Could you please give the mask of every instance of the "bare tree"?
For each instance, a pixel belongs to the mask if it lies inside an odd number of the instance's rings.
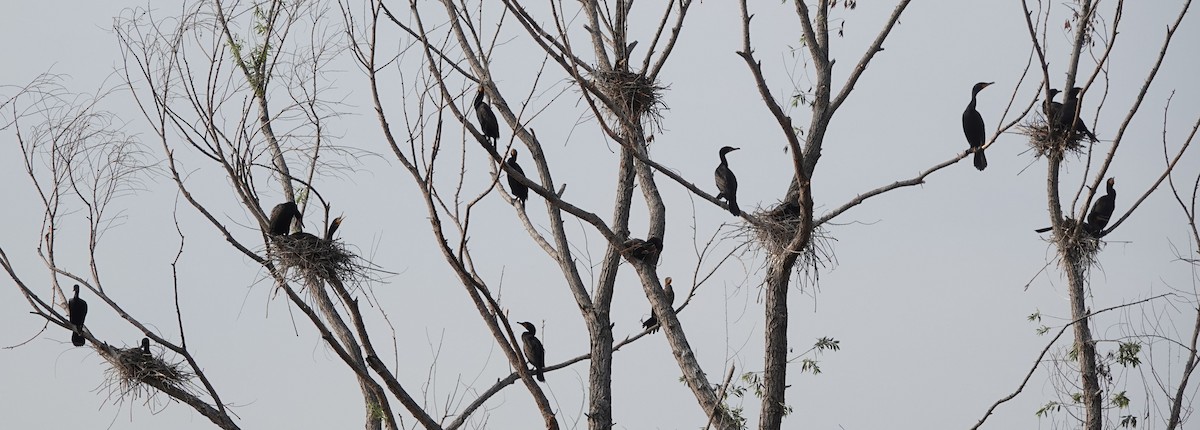
[[[1036,94],[1051,89],[1046,32],[1051,16],[1048,5],[1028,17],[1031,69],[1041,66],[1042,80],[1032,97],[1020,97],[1024,75],[982,148],[947,152],[943,161],[912,168],[918,173],[858,193],[848,201],[823,204],[813,198],[822,151],[840,143],[829,127],[877,57],[905,49],[882,49],[911,2],[898,0],[875,29],[868,45],[840,47],[832,12],[857,8],[854,0],[793,1],[802,66],[813,90],[780,96],[755,52],[754,13],[761,6],[739,1],[740,48],[727,56],[740,60],[788,151],[789,176],[778,178],[779,202],[739,213],[728,254],[695,237],[695,256],[674,251],[680,227],[668,223],[667,187],[683,189],[708,209],[726,211],[732,203],[662,161],[661,138],[674,48],[688,33],[693,0],[676,0],[636,9],[632,0],[533,3],[456,0],[393,2],[195,1],[164,17],[149,9],[128,10],[114,24],[122,52],[122,79],[151,131],[147,144],[128,136],[88,99],[75,99],[51,80],[35,82],[4,108],[26,156],[27,171],[42,198],[44,240],[38,250],[52,279],[49,293],[30,288],[0,249],[0,260],[36,315],[67,330],[81,332],[101,357],[130,374],[117,385],[120,396],[161,393],[187,404],[223,429],[239,425],[187,348],[185,316],[176,302],[176,333],[166,333],[122,310],[118,294],[104,290],[96,257],[114,198],[136,190],[149,146],[182,199],[233,252],[259,267],[276,298],[300,313],[358,384],[366,429],[456,429],[487,424],[487,404],[509,387],[520,384],[547,429],[575,426],[538,378],[587,360],[584,415],[591,430],[614,426],[614,362],[624,346],[649,337],[653,324],[618,340],[612,306],[622,273],[636,275],[698,412],[713,429],[738,429],[751,424],[727,399],[738,390],[733,363],[702,364],[696,340],[705,333],[687,330],[678,317],[716,271],[745,249],[743,264],[763,268],[751,282],[762,287],[764,340],[761,367],[743,364],[759,397],[758,428],[779,430],[791,409],[786,389],[796,383],[794,339],[789,339],[789,289],[817,282],[829,249],[830,225],[875,196],[919,185],[1017,128],[1032,135],[1037,153],[1048,161],[1048,205],[1058,258],[1070,286],[1071,319],[1058,334],[1073,330],[1072,352],[1053,357],[1061,370],[1079,375],[1081,421],[1089,430],[1103,428],[1102,378],[1105,367],[1130,355],[1100,356],[1088,322],[1093,315],[1143,302],[1091,312],[1086,302],[1089,270],[1103,242],[1173,170],[1192,138],[1175,148],[1157,182],[1103,229],[1086,221],[1127,127],[1141,104],[1190,1],[1169,29],[1160,54],[1104,157],[1095,157],[1073,121],[1064,128],[1048,107],[1038,120]],[[429,399],[428,385],[406,379],[386,304],[375,301],[372,289],[392,273],[338,238],[335,199],[320,188],[373,155],[339,142],[337,119],[356,112],[331,74],[352,60],[352,83],[371,112],[373,149],[387,153],[420,196],[405,207],[428,221],[428,235],[409,239],[435,248],[478,316],[478,321],[511,370],[486,376],[495,382],[452,394],[442,406]],[[560,277],[549,283],[568,291],[587,333],[586,350],[565,353],[569,358],[535,365],[527,339],[512,323],[539,320],[539,315],[516,314],[503,294],[504,276],[481,268],[517,257],[478,252],[496,218],[514,219]],[[1118,1],[1104,22],[1094,1],[1078,1],[1064,90],[1086,82],[1074,98],[1071,120],[1082,112],[1080,100],[1105,69],[1124,3]],[[70,323],[62,311],[66,299],[58,282],[61,277],[78,282],[162,350],[155,356]],[[564,132],[542,122],[552,112],[577,119],[571,130],[596,145],[610,143],[611,157],[588,167],[588,185],[613,193],[611,204],[566,186],[583,175],[557,163]],[[91,263],[80,270],[53,257],[60,227],[75,219],[65,202],[84,207]],[[672,303],[659,270],[659,258],[685,259],[694,272],[681,305]],[[1071,202],[1059,194],[1063,166],[1075,152],[1086,155],[1085,173]],[[1173,401],[1168,427],[1177,427],[1183,418],[1182,393],[1195,362],[1195,336]],[[272,214],[272,206],[296,203],[296,225]],[[1087,81],[1076,77],[1088,48],[1096,65]],[[305,233],[304,213],[319,213],[321,234]],[[822,337],[809,352],[837,349],[838,341]],[[834,73],[837,59],[849,57],[848,73]],[[145,376],[148,365],[171,378]],[[183,229],[179,229],[179,255],[185,252]],[[1102,35],[1098,22],[1112,23]]]

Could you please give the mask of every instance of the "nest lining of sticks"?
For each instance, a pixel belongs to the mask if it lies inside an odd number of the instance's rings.
[[[758,211],[755,215],[757,222],[744,224],[741,234],[746,236],[762,250],[766,252],[768,259],[772,261],[786,255],[788,246],[800,228],[800,207],[794,203],[781,202],[773,207]],[[814,230],[808,244],[800,254],[795,269],[799,276],[813,285],[818,285],[820,270],[836,263],[836,257],[833,252],[832,243],[834,239],[825,228],[818,226]]]
[[[1070,258],[1081,263],[1082,267],[1091,267],[1097,262],[1096,257],[1101,247],[1102,241],[1094,236],[1082,230],[1079,235],[1074,238],[1066,237],[1060,237],[1056,231],[1054,234],[1054,240],[1067,245],[1061,248],[1068,254]],[[1068,218],[1063,221],[1063,234],[1069,236],[1076,226],[1076,220]]]
[[[1067,129],[1060,125],[1050,123],[1044,115],[1037,114],[1028,122],[1018,126],[1018,131],[1022,134],[1029,136],[1029,143],[1037,157],[1047,157],[1054,153],[1060,155],[1068,153],[1082,154],[1085,148],[1084,142],[1087,138],[1086,134]]]
[[[161,353],[157,355],[144,352],[140,347],[126,348],[103,348],[102,354],[111,365],[106,371],[107,386],[111,389],[115,389],[117,394],[122,397],[129,396],[135,399],[153,394],[152,386],[170,386],[182,391],[189,392],[190,382],[195,375],[185,369],[182,363],[173,363],[166,361]]]
[[[320,279],[328,281],[335,280],[348,284],[356,284],[368,278],[368,272],[371,268],[339,241],[322,239],[307,233],[297,233],[292,235],[277,236],[273,238],[273,254],[283,267],[295,269],[298,275],[297,280]]]
[[[662,115],[660,111],[667,109],[662,99],[662,93],[667,88],[657,84],[643,74],[620,70],[604,71],[597,71],[593,77],[593,84],[604,94],[618,104],[630,115],[643,121],[646,127],[661,128]],[[616,112],[609,112],[610,115],[617,116]]]

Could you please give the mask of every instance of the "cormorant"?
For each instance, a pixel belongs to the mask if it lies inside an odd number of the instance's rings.
[[[994,82],[979,82],[973,86],[971,100],[964,111],[962,117],[963,127],[964,133],[971,148],[974,152],[974,165],[978,170],[983,171],[987,166],[987,161],[982,147],[985,143],[986,137],[985,125],[981,115],[976,109],[976,96],[980,91]]]
[[[302,224],[302,215],[298,209],[296,203],[289,201],[275,206],[271,212],[269,223],[269,231],[272,236],[281,236],[288,235],[291,230],[292,219],[294,218]]]
[[[1061,116],[1063,109],[1062,103],[1053,101],[1054,97],[1062,91],[1053,88],[1048,90],[1048,97],[1043,103],[1042,107],[1046,120],[1048,126],[1053,127],[1057,127],[1061,122]]]
[[[523,206],[528,197],[529,190],[527,186],[523,184],[510,174],[509,173],[507,180],[514,197],[519,200],[522,206]],[[510,154],[505,164],[512,170],[517,172],[524,176],[524,172],[517,162],[518,151],[515,148],[510,150]]]
[[[1102,232],[1109,222],[1114,211],[1116,194],[1115,185],[1115,178],[1108,178],[1106,185],[1107,191],[1105,195],[1098,198],[1093,205],[1087,217],[1083,229],[1094,237],[1098,238],[1102,236]]]
[[[82,332],[88,310],[87,302],[79,297],[80,286],[76,283],[73,288],[75,296],[67,301],[68,315],[69,322],[73,325],[73,329],[71,338],[73,346],[83,346],[87,340],[82,334]]]
[[[666,297],[668,304],[673,308],[673,304],[675,295],[673,290],[671,277],[666,277],[664,280],[664,294]],[[643,327],[646,329],[651,329],[651,333],[658,331],[658,320],[652,306],[650,318],[643,322]]]
[[[482,133],[491,140],[493,147],[499,137],[499,129],[497,120],[489,105],[484,100],[485,90],[480,86],[473,103]]]
[[[1079,93],[1083,90],[1079,87],[1073,87],[1064,97],[1064,101],[1061,115],[1059,117],[1059,124],[1062,129],[1084,134],[1093,142],[1099,141],[1096,137],[1087,127],[1085,122],[1080,119],[1078,110],[1080,105]]]
[[[519,322],[526,330],[521,336],[524,346],[523,351],[525,356],[529,363],[533,368],[534,375],[538,381],[544,382],[543,369],[545,365],[544,352],[544,348],[542,344],[536,337],[536,328],[531,322]]]
[[[627,240],[623,245],[621,253],[630,259],[636,259],[644,262],[648,264],[656,265],[663,246],[662,239],[657,237],[651,237],[645,240],[635,238]]]
[[[334,234],[340,226],[345,216],[339,216],[332,220],[327,228],[325,240],[329,241],[333,239]]]
[[[147,357],[152,357],[152,354],[150,350],[150,340],[148,337],[144,337],[141,342],[141,353]]]
[[[737,188],[737,181],[736,177],[729,167],[726,157],[727,153],[740,149],[734,147],[726,146],[719,149],[719,156],[721,161],[715,171],[715,180],[718,191],[717,199],[724,198],[727,202],[730,213],[735,216],[740,216],[740,210],[737,204],[736,198]]]

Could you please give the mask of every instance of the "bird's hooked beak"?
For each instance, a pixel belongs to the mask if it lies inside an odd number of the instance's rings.
[[[993,82],[985,82],[980,89],[985,88],[995,83]]]

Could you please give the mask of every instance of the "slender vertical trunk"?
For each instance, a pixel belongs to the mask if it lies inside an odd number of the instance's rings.
[[[608,308],[592,310],[586,319],[589,331],[591,359],[589,361],[589,381],[588,430],[607,430],[612,428],[612,386],[611,386],[613,343],[612,327]]]
[[[1082,390],[1082,400],[1085,412],[1084,430],[1102,430],[1102,398],[1097,365],[1095,344],[1090,333],[1089,316],[1085,301],[1086,293],[1086,272],[1088,268],[1076,258],[1061,253],[1067,271],[1069,287],[1069,297],[1072,317],[1075,322],[1074,327],[1075,340],[1073,345],[1077,352]]]
[[[780,430],[786,404],[784,402],[784,392],[786,388],[787,340],[786,336],[788,323],[787,300],[790,276],[797,255],[793,253],[787,255],[781,260],[769,266],[766,279],[765,308],[765,345],[764,350],[763,399],[761,411],[760,430]]]
[[[787,407],[785,396],[785,391],[787,386],[788,318],[788,306],[787,297],[792,273],[798,258],[809,246],[813,229],[811,184],[803,177],[798,176],[789,190],[787,200],[794,200],[800,207],[797,230],[795,236],[778,255],[771,255],[772,261],[769,265],[766,280],[765,307],[765,327],[764,366],[762,400],[759,429],[764,430],[779,430]]]

